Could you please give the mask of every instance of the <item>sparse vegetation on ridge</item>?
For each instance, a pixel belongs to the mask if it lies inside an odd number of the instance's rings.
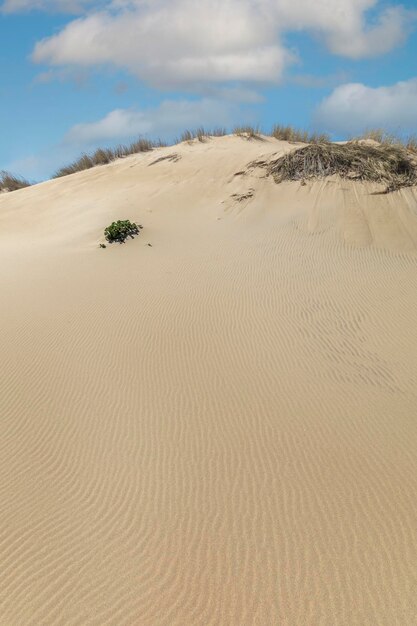
[[[339,144],[326,142],[306,145],[269,162],[264,161],[252,164],[266,168],[268,173],[278,183],[288,180],[304,180],[337,175],[347,179],[372,182],[386,185],[386,192],[417,184],[417,163],[404,146],[387,144],[373,144],[360,141],[351,141],[344,144]]]
[[[417,136],[413,135],[405,138],[396,136],[396,135],[388,133],[381,129],[373,129],[367,131],[356,140],[364,140],[368,139],[384,145],[388,145],[406,148],[410,152],[417,154]]]
[[[197,138],[201,142],[203,142],[211,137],[219,137],[227,135],[227,130],[221,127],[208,130],[203,127],[200,127],[195,130],[191,130],[187,129],[181,134],[179,139],[176,140],[176,143],[186,142],[190,142]]]
[[[120,145],[115,148],[100,148],[90,154],[84,154],[68,165],[60,168],[54,175],[53,179],[65,176],[101,165],[107,164],[117,159],[135,154],[148,152],[160,147],[165,147],[169,144],[159,141],[152,141],[143,137],[128,145]],[[262,132],[258,126],[243,125],[234,128],[233,133],[237,136],[248,139],[262,139],[262,134],[281,140],[290,142],[320,145],[327,144],[331,146],[340,145],[331,143],[330,137],[326,134],[299,130],[291,126],[274,125],[270,132]],[[384,148],[389,147],[405,152],[417,154],[417,135],[406,138],[393,135],[379,129],[369,130],[369,131],[345,144],[350,146],[363,140],[373,140]],[[213,137],[219,137],[227,135],[227,130],[221,127],[208,130],[200,126],[195,130],[186,130],[174,143],[191,142],[196,139],[201,143]],[[13,191],[32,185],[26,179],[8,173],[0,171],[0,191]]]
[[[0,192],[10,192],[18,190],[30,186],[30,183],[22,177],[16,176],[8,172],[4,171],[0,171]]]
[[[330,136],[324,133],[315,133],[317,132],[309,133],[308,131],[295,129],[294,127],[290,126],[274,125],[270,135],[277,139],[291,142],[310,143],[321,143],[330,142]]]
[[[100,165],[106,164],[123,157],[143,152],[147,152],[159,147],[164,147],[169,145],[161,141],[154,142],[146,139],[140,139],[127,146],[122,145],[112,149],[100,148],[90,155],[85,154],[68,166],[61,168],[55,173],[54,177],[61,177]],[[295,143],[320,144],[331,143],[330,137],[324,133],[311,132],[299,130],[291,126],[275,125],[270,132],[265,134],[274,138]],[[390,145],[404,148],[417,153],[417,138],[400,139],[378,130],[374,130],[366,133],[358,139],[373,139],[384,145]],[[174,143],[191,142],[196,139],[201,143],[212,137],[219,137],[227,135],[227,129],[220,127],[209,130],[202,127],[193,130],[185,130]],[[233,131],[235,135],[249,139],[261,139],[261,129],[257,126],[244,125],[236,127]]]
[[[149,152],[155,148],[167,145],[160,141],[155,142],[142,138],[128,145],[120,145],[115,148],[100,148],[91,154],[84,154],[72,163],[67,166],[61,168],[54,174],[53,178],[57,178],[95,167],[95,166],[108,164],[116,159],[143,152]]]
[[[248,139],[261,139],[261,132],[258,126],[252,127],[254,126],[245,125],[247,126],[238,126],[234,128],[233,133],[237,136],[241,137],[245,137]]]

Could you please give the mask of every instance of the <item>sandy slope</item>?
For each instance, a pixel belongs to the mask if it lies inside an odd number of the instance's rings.
[[[260,172],[235,176],[254,158],[293,147],[273,140],[259,142],[229,137],[167,148],[0,197],[0,565],[0,624],[5,626],[48,625],[146,625],[413,626],[417,621],[417,196],[412,189],[386,196],[372,195],[369,186],[333,181],[276,185]],[[136,240],[99,250],[103,227],[118,217],[136,220],[145,227]],[[253,188],[253,197],[239,202],[232,194],[246,195]],[[180,158],[153,162],[174,153]]]

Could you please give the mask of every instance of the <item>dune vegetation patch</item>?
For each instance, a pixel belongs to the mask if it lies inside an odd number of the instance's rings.
[[[208,139],[212,137],[221,137],[227,135],[227,131],[225,128],[221,127],[214,128],[209,130],[203,127],[200,127],[195,130],[185,130],[175,142],[176,144],[184,142],[190,143],[197,138],[199,142],[204,143]]]
[[[128,145],[120,145],[115,148],[99,148],[94,153],[88,154],[84,154],[73,162],[68,165],[61,168],[54,174],[53,178],[57,178],[65,176],[101,165],[105,165],[117,159],[132,155],[151,151],[155,148],[160,147],[164,147],[166,144],[160,141],[155,142],[142,138]]]
[[[245,125],[243,126],[236,126],[233,131],[234,135],[245,138],[249,140],[260,140],[262,139],[260,127],[256,126]]]
[[[324,133],[311,132],[297,129],[289,125],[286,126],[282,125],[274,125],[271,131],[271,136],[279,140],[297,143],[321,143],[330,142],[330,136]]]
[[[417,153],[417,135],[405,136],[399,136],[393,133],[389,133],[382,129],[372,129],[365,131],[361,137],[355,138],[358,140],[364,140],[368,139],[381,144],[402,147],[412,153]]]
[[[385,185],[386,193],[405,187],[417,185],[417,163],[415,158],[405,147],[398,145],[369,143],[371,142],[350,141],[345,144],[338,144],[325,142],[309,144],[284,155],[275,160],[269,161],[255,162],[250,166],[259,166],[267,169],[268,175],[272,176],[276,182],[304,180],[338,175],[342,178],[353,180],[373,182]]]
[[[105,228],[104,233],[106,240],[110,243],[118,242],[119,243],[124,243],[129,237],[132,238],[139,233],[142,228],[142,226],[128,220],[117,220],[119,221],[112,222],[112,224]]]
[[[333,167],[340,170],[347,169],[356,149],[355,163],[362,163],[364,158],[368,161],[366,176],[373,176],[372,171],[376,162],[401,160],[398,156],[405,151],[408,155],[417,154],[417,137],[396,136],[379,129],[370,130],[345,144],[350,154],[345,153],[346,159],[338,151],[338,144],[332,144],[330,138],[327,134],[298,129],[290,125],[275,124],[270,130],[264,130],[260,126],[244,125],[236,126],[231,133],[241,139],[263,141],[268,137],[292,143],[313,144],[319,146],[318,150],[310,150],[310,146],[303,147],[307,152],[293,158],[298,161],[302,157],[309,166],[303,166],[305,170],[320,170],[323,166],[326,172]],[[194,130],[185,130],[173,143],[141,137],[129,144],[123,144],[110,148],[99,148],[93,152],[82,154],[79,158],[57,170],[51,178],[58,178],[100,166],[131,155],[150,152],[156,149],[185,142],[191,145],[206,142],[213,138],[226,136],[229,132],[225,127],[209,128],[200,127]],[[0,170],[0,191],[14,191],[32,185],[28,181],[21,177]],[[298,179],[308,177],[308,171],[304,176],[299,173],[299,163],[290,165],[291,156],[277,168],[281,173],[289,169]],[[364,156],[357,144],[362,140],[369,140],[368,153],[372,144],[380,144],[380,147],[374,145],[375,155]],[[164,156],[155,160],[151,165],[172,157]],[[375,179],[363,177],[363,181]],[[310,174],[310,177],[316,176],[318,172]],[[394,176],[398,183],[398,175]],[[381,169],[386,170],[386,164]]]
[[[30,183],[25,179],[21,177],[11,174],[5,171],[0,171],[0,192],[9,192],[18,190],[24,188],[29,187]]]

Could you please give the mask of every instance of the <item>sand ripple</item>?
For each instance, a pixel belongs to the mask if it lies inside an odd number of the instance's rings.
[[[50,199],[49,216],[56,210],[69,229],[66,236],[52,224],[38,250],[31,243],[32,223],[12,244],[9,237],[0,252],[0,336],[2,352],[0,367],[0,624],[6,626],[39,625],[276,625],[411,626],[417,623],[417,333],[417,274],[415,197],[412,190],[391,196],[370,196],[351,185],[343,191],[333,183],[278,187],[254,176],[238,184],[232,175],[267,147],[250,145],[253,155],[244,156],[238,139],[221,138],[217,153],[211,144],[179,147],[181,159],[148,167],[156,155],[133,159],[17,194],[0,202],[5,221],[16,211],[28,215],[23,197],[31,199],[31,212]],[[145,227],[141,236],[125,245],[98,251],[94,239],[116,206]],[[234,207],[231,196],[240,190],[255,188],[254,196]]]

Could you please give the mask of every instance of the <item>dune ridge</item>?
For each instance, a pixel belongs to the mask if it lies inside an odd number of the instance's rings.
[[[282,625],[411,626],[416,623],[417,503],[417,271],[417,195],[415,187],[384,195],[372,195],[378,187],[335,179],[277,185],[249,163],[294,149],[294,145],[269,138],[253,142],[241,137],[221,137],[208,141],[163,148],[0,197],[0,331],[2,355],[0,362],[0,625]],[[136,221],[145,227],[139,236],[125,244],[98,248],[105,225],[118,218]]]

